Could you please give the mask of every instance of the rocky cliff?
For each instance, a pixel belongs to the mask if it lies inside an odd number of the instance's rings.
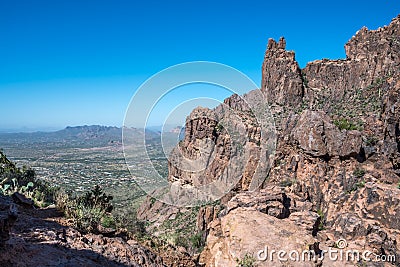
[[[246,190],[250,185],[251,179],[260,160],[261,142],[266,142],[266,137],[262,138],[260,125],[248,104],[245,102],[256,96],[256,92],[250,92],[242,97],[234,95],[224,100],[224,103],[212,110],[207,108],[197,108],[191,112],[186,121],[185,135],[182,141],[171,155],[169,159],[169,181],[179,181],[184,184],[187,183],[196,186],[204,185],[213,182],[221,176],[231,176],[225,179],[231,179],[235,172],[233,169],[227,174],[228,165],[234,162],[235,166],[240,166],[238,176],[236,190],[242,189]],[[233,146],[231,135],[240,132],[246,133],[242,140],[236,141],[236,145]],[[243,151],[247,152],[244,157],[235,157]],[[185,164],[183,159],[190,159],[191,161]]]
[[[360,266],[400,265],[400,164],[400,110],[400,15],[387,26],[371,31],[364,28],[357,32],[345,46],[346,60],[319,60],[308,63],[304,69],[300,68],[292,51],[286,51],[284,37],[278,41],[269,40],[262,68],[262,90],[265,94],[274,114],[278,133],[278,140],[275,162],[263,187],[259,192],[240,192],[227,202],[219,217],[207,224],[208,231],[207,244],[200,261],[207,266],[233,266],[256,255],[257,251],[266,246],[274,250],[285,249],[310,248],[318,254],[321,250],[335,247],[335,241],[344,238],[348,242],[346,249],[370,250],[375,255],[395,255],[396,259],[390,263],[357,261],[333,262],[328,259],[302,262],[259,261],[257,266]]]
[[[207,242],[200,256],[194,254],[194,260],[205,266],[400,266],[400,79],[400,15],[387,26],[374,30],[362,29],[345,44],[346,59],[338,60],[323,59],[308,63],[304,69],[300,68],[293,51],[286,51],[286,39],[269,40],[262,67],[262,100],[268,104],[275,120],[277,144],[273,163],[263,162],[261,148],[273,136],[263,136],[258,123],[246,100],[257,95],[257,89],[242,97],[234,95],[226,99],[224,103],[214,109],[197,108],[187,117],[184,139],[176,148],[169,161],[169,180],[182,185],[201,186],[215,181],[224,172],[238,150],[242,150],[249,155],[240,174],[237,185],[216,204],[201,207],[197,210],[171,208],[148,198],[139,210],[139,218],[150,222],[149,229],[161,230],[165,222],[172,223],[179,214],[197,213],[197,230]],[[259,260],[256,253],[268,246],[270,250],[309,250],[320,256],[323,252],[339,247],[344,250],[370,251],[372,260],[354,259],[339,262],[327,257],[305,261]],[[232,135],[222,122],[228,118],[231,125],[244,125],[246,140],[240,145],[232,146]],[[250,185],[252,178],[261,164],[262,168],[271,168],[261,187],[253,191]],[[192,160],[196,165],[182,165],[183,158]],[[390,259],[385,262],[375,260],[380,256]],[[228,111],[233,111],[237,117],[227,116]]]

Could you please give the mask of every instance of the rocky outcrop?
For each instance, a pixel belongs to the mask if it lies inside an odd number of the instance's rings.
[[[248,188],[260,158],[261,130],[259,125],[254,115],[249,107],[246,103],[246,99],[250,99],[257,93],[253,91],[242,97],[234,95],[224,100],[224,103],[212,110],[199,107],[192,111],[186,120],[184,138],[170,155],[168,167],[169,173],[169,181],[174,182],[178,181],[181,184],[189,184],[195,186],[199,186],[208,184],[227,174],[227,168],[230,161],[236,162],[239,165],[244,165],[242,169],[241,178],[236,188],[246,189]],[[234,132],[243,132],[247,133],[236,147],[231,147],[233,141],[230,136]],[[240,163],[237,156],[243,150],[248,151],[247,162]]]
[[[239,192],[228,202],[218,218],[208,224],[209,234],[206,247],[201,258],[204,266],[234,266],[234,262],[244,258],[247,252],[255,259],[257,250],[265,244],[270,248],[279,249],[302,247],[306,245],[296,238],[300,235],[315,252],[335,247],[335,241],[345,237],[349,249],[367,250],[376,255],[392,255],[397,259],[391,263],[373,262],[371,266],[399,265],[400,238],[399,201],[400,191],[398,184],[400,180],[399,162],[400,144],[399,140],[400,44],[400,15],[388,26],[372,31],[362,28],[345,46],[347,58],[343,60],[319,60],[308,63],[304,69],[299,68],[293,52],[285,51],[285,41],[282,37],[279,42],[269,41],[263,64],[262,90],[266,94],[277,124],[278,140],[275,163],[260,192]],[[303,266],[343,266],[326,259],[320,262],[305,262]],[[279,234],[279,230],[290,232],[294,238],[289,240]],[[279,263],[256,261],[259,266],[275,266]],[[359,262],[346,262],[345,266],[356,266]],[[301,266],[296,262],[286,266]]]
[[[185,130],[185,136],[183,142],[174,150],[169,159],[169,180],[174,182],[176,176],[182,184],[190,184],[196,186],[206,184],[211,182],[213,177],[220,175],[226,166],[230,156],[230,150],[228,146],[229,142],[226,135],[217,133],[216,128],[218,123],[217,116],[214,111],[207,108],[199,108],[194,109],[186,121]]]
[[[67,228],[63,231],[56,231],[53,229],[43,229],[34,227],[33,233],[29,234],[18,234],[10,240],[3,250],[0,256],[0,262],[1,266],[99,266],[133,266],[137,267],[146,266],[165,266],[161,258],[133,240],[128,240],[127,242],[120,238],[109,238],[99,235],[87,234],[83,234],[71,228]]]
[[[390,77],[399,72],[400,54],[399,56],[400,45],[399,18],[395,18],[390,25],[371,32],[365,27],[358,31],[345,46],[346,54],[346,60],[320,60],[309,63],[303,71],[303,75],[307,78],[307,86],[312,90],[318,90],[334,89],[330,95],[330,99],[338,101],[344,97],[347,90],[364,88],[374,83],[379,79],[384,79]]]
[[[220,217],[213,220],[207,225],[208,234],[206,247],[200,258],[200,263],[206,266],[233,266],[247,257],[253,260],[259,266],[276,266],[283,262],[274,257],[265,259],[265,253],[282,250],[288,253],[295,250],[300,253],[304,251],[310,251],[319,257],[322,250],[337,249],[336,241],[344,238],[347,242],[347,250],[370,251],[374,255],[393,255],[397,260],[399,256],[399,240],[400,228],[398,216],[400,191],[390,186],[367,183],[364,187],[350,194],[345,192],[332,201],[325,212],[315,207],[315,202],[311,200],[300,196],[287,187],[277,186],[269,186],[256,193],[242,192],[233,197],[227,204]],[[285,266],[342,266],[343,262],[336,262],[327,256],[318,259],[301,261],[291,260],[286,256]],[[357,266],[357,260],[344,262],[345,266]],[[376,262],[372,266],[387,266]]]
[[[16,207],[8,198],[1,196],[0,197],[0,247],[3,247],[5,244],[10,238],[10,236],[11,230],[18,216],[18,212]]]
[[[332,122],[328,115],[320,111],[305,110],[300,116],[292,132],[294,141],[307,154],[317,157],[327,156],[332,157],[336,156],[345,157],[356,156],[360,154],[362,146],[362,142],[361,133],[356,130],[347,131],[347,130],[340,131]]]
[[[264,62],[262,66],[262,85],[261,89],[267,96],[269,103],[274,103],[278,105],[287,105],[298,106],[301,102],[305,92],[305,88],[303,83],[301,70],[295,59],[295,52],[286,50],[286,40],[282,37],[278,43],[271,39],[269,39],[266,53],[265,52]]]
[[[257,266],[277,266],[281,262],[275,257],[271,260],[262,261],[256,260],[260,250],[264,250],[260,257],[265,257],[265,252],[273,250],[277,251],[282,250],[290,251],[295,250],[301,250],[314,246],[315,241],[311,234],[300,229],[294,222],[287,220],[280,220],[272,216],[267,215],[252,208],[243,208],[241,207],[233,210],[225,216],[218,220],[214,220],[210,225],[210,233],[207,240],[207,247],[203,252],[200,259],[200,264],[204,264],[207,266],[236,266],[247,257],[250,260],[257,262]],[[300,262],[295,266],[314,266],[314,262]]]
[[[345,44],[346,59],[338,60],[323,59],[311,62],[302,70],[296,61],[294,51],[286,51],[286,41],[283,37],[279,41],[269,40],[262,67],[262,100],[268,102],[275,119],[277,134],[275,161],[260,190],[248,191],[250,182],[261,160],[260,144],[266,142],[250,108],[243,99],[254,97],[254,91],[242,97],[234,95],[225,100],[223,104],[214,109],[197,108],[187,119],[184,138],[170,158],[169,167],[169,181],[196,186],[212,182],[223,173],[239,149],[251,155],[235,187],[218,204],[201,207],[196,216],[196,229],[207,237],[206,246],[200,257],[200,264],[207,266],[238,266],[245,261],[254,262],[261,266],[356,266],[363,263],[359,261],[337,262],[328,259],[300,262],[257,261],[257,252],[267,246],[271,250],[310,250],[319,255],[324,250],[337,248],[336,241],[345,237],[349,249],[367,250],[376,255],[392,255],[397,259],[389,263],[376,262],[364,264],[371,266],[399,265],[400,255],[399,185],[400,173],[400,15],[387,26],[371,31],[363,28]],[[161,225],[164,219],[168,220],[182,211],[167,209],[161,204],[150,205],[147,201],[139,211],[142,217]],[[241,146],[232,145],[232,138],[227,128],[221,122],[227,119],[234,125],[243,125],[247,139]],[[182,168],[180,155],[192,160],[196,163]],[[236,111],[237,118],[229,117],[229,109]],[[158,216],[152,216],[153,210]]]

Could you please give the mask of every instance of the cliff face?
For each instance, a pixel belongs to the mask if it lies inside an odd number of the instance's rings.
[[[200,208],[197,218],[197,228],[207,238],[206,246],[200,257],[200,263],[206,266],[235,266],[243,260],[256,259],[256,253],[267,245],[270,249],[309,248],[317,253],[335,247],[335,241],[345,237],[349,249],[368,250],[377,255],[393,255],[397,258],[393,265],[400,265],[400,95],[400,15],[387,26],[371,31],[363,28],[345,44],[346,60],[318,60],[310,63],[302,70],[296,61],[294,52],[286,50],[286,41],[282,37],[278,42],[269,39],[262,67],[262,92],[274,116],[277,133],[277,143],[274,163],[260,190],[253,192],[247,191],[258,164],[262,163],[260,149],[269,137],[263,137],[251,111],[242,100],[257,94],[252,91],[242,99],[234,94],[213,110],[198,108],[187,118],[185,138],[177,148],[185,158],[196,159],[206,155],[206,160],[183,170],[179,165],[183,160],[173,153],[169,166],[169,181],[199,186],[214,181],[224,170],[232,159],[232,150],[239,149],[231,145],[231,137],[219,121],[227,117],[227,106],[238,114],[238,118],[229,120],[235,125],[243,122],[248,139],[241,148],[251,155],[235,188],[221,200],[221,205]],[[324,260],[288,263],[288,266],[343,266],[343,262],[333,262],[326,258]],[[146,211],[150,201],[142,207],[140,216],[143,220],[152,216]],[[257,261],[258,266],[276,266],[280,263],[276,261]],[[357,266],[360,262],[348,261],[345,266]],[[169,212],[164,208],[159,208],[165,216]],[[375,262],[370,266],[387,266]],[[193,174],[192,169],[203,170]]]
[[[281,38],[278,43],[271,39],[269,39],[267,49],[262,67],[262,86],[261,90],[268,96],[268,101],[270,104],[285,105],[291,105],[298,106],[302,101],[305,91],[305,86],[302,79],[302,72],[298,64],[295,59],[295,52],[286,50],[286,42],[284,38]]]
[[[224,211],[206,227],[209,232],[201,260],[206,266],[224,266],[233,265],[247,254],[253,255],[266,244],[271,249],[302,246],[298,238],[299,233],[304,235],[300,238],[316,251],[334,246],[334,242],[340,238],[347,239],[349,249],[369,250],[377,254],[396,255],[395,265],[399,265],[400,253],[400,192],[398,185],[400,178],[400,110],[400,15],[387,26],[373,31],[363,28],[345,45],[346,60],[319,60],[308,63],[304,69],[300,69],[294,53],[285,49],[286,41],[282,38],[277,42],[269,40],[262,68],[262,91],[266,96],[273,112],[278,132],[278,140],[275,162],[263,187],[259,193],[240,192],[227,202]],[[325,266],[335,266],[339,264],[325,260],[317,263]],[[277,262],[258,262],[260,266],[276,266]],[[315,266],[312,262],[300,263],[295,266]],[[281,236],[282,229],[292,234]],[[203,216],[200,220],[206,221],[211,216]],[[357,262],[348,262],[351,267]],[[384,263],[373,263],[382,267]],[[252,225],[249,229],[243,225]],[[265,227],[269,230],[263,233]]]
[[[223,101],[225,102],[212,110],[205,108],[197,108],[191,112],[186,121],[185,136],[183,140],[171,155],[169,159],[169,180],[196,186],[204,185],[214,181],[221,176],[233,176],[232,172],[228,173],[225,171],[228,167],[230,161],[237,165],[244,165],[240,173],[236,174],[241,177],[235,189],[248,189],[253,175],[260,159],[261,129],[246,101],[256,95],[256,92],[250,92],[242,98],[237,95],[233,95]],[[233,132],[242,132],[246,133],[243,139],[237,147],[232,147],[232,141],[230,135]],[[241,163],[236,155],[242,151],[247,151],[246,162]]]

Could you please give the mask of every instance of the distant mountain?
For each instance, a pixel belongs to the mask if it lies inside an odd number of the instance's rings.
[[[81,126],[68,126],[62,130],[47,132],[29,132],[7,133],[0,133],[0,147],[7,147],[7,144],[15,144],[15,143],[28,145],[34,143],[43,143],[68,145],[68,144],[80,147],[86,147],[101,146],[113,144],[118,144],[122,143],[122,128],[113,126],[89,125],[85,125]],[[145,135],[146,133],[146,139],[160,138],[160,132],[163,127],[154,127],[146,128]],[[143,136],[143,130],[135,128],[127,128],[133,136]],[[178,128],[170,126],[163,129],[168,133],[173,133]]]
[[[69,126],[62,130],[56,132],[54,133],[65,138],[73,138],[92,139],[99,138],[120,139],[122,132],[121,128],[113,126],[87,125],[83,126],[75,126],[73,127]]]
[[[28,145],[36,143],[46,143],[49,145],[53,144],[55,146],[64,145],[71,145],[79,147],[85,147],[102,146],[115,143],[122,143],[122,129],[117,127],[94,125],[89,126],[85,125],[85,126],[66,127],[66,128],[58,131],[46,132],[16,133],[0,133],[0,147],[6,147],[10,144],[15,144]]]
[[[4,127],[2,128],[0,128],[0,133],[24,133],[43,132],[49,132],[56,131],[60,129],[59,127],[19,127],[15,128],[17,127],[10,128]]]

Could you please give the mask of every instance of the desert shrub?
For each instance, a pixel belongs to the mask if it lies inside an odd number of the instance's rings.
[[[365,141],[366,145],[369,146],[375,146],[378,142],[379,141],[377,137],[375,136],[368,136]]]
[[[307,89],[308,85],[308,81],[307,77],[305,73],[301,72],[301,78],[304,85],[304,87],[306,87]]]
[[[200,231],[196,233],[189,238],[191,245],[194,250],[200,251],[204,248],[205,244],[205,237],[203,232],[201,231]]]
[[[341,118],[337,120],[334,120],[334,124],[341,130],[359,130],[359,127],[355,124],[349,121],[345,118]]]
[[[287,179],[283,180],[280,182],[280,186],[283,187],[290,187],[295,184],[296,184],[296,180],[294,179]]]
[[[97,230],[98,224],[101,220],[104,214],[102,210],[98,208],[90,208],[86,206],[82,205],[79,205],[75,210],[75,211],[72,218],[74,222],[74,226],[80,230],[84,232],[96,232]]]
[[[365,187],[365,183],[367,183],[363,180],[358,182],[355,184],[356,189],[357,188],[361,188]]]
[[[317,213],[320,217],[319,223],[318,226],[318,230],[320,231],[325,229],[325,216],[324,212],[320,209],[319,210],[318,208]]]
[[[365,187],[366,181],[363,179],[362,179],[366,173],[367,172],[363,169],[361,168],[357,168],[353,171],[353,175],[356,179],[357,177],[357,181],[355,181],[347,191],[347,193],[352,193],[350,192],[356,191],[360,188],[361,188]]]
[[[113,208],[111,201],[113,197],[105,193],[97,184],[94,188],[79,196],[73,195],[72,193],[68,193],[64,191],[59,191],[56,197],[56,205],[72,222],[76,228],[84,232],[97,232],[99,222],[105,227],[115,227],[116,225],[115,220],[111,212]]]
[[[176,246],[179,246],[187,248],[188,246],[188,240],[183,236],[178,233],[173,233],[171,234],[170,235],[170,243],[171,243]]]
[[[83,196],[79,197],[78,202],[82,205],[86,207],[93,208],[97,208],[109,213],[113,210],[113,207],[111,203],[113,197],[110,195],[105,194],[98,184],[93,189],[85,193]]]
[[[32,199],[36,205],[41,206],[46,206],[54,202],[54,198],[55,194],[59,189],[58,187],[50,185],[50,183],[46,181],[36,178],[36,174],[34,170],[25,166],[22,168],[17,167],[16,164],[9,160],[1,150],[0,153],[0,193],[4,195],[10,195],[16,192],[18,192]]]
[[[116,228],[116,222],[114,216],[110,215],[107,215],[103,216],[101,220],[101,224],[103,227],[110,228]]]
[[[358,168],[353,171],[353,175],[358,178],[362,178],[365,174],[366,172],[365,170],[361,168]]]
[[[247,254],[241,259],[237,259],[237,267],[254,267],[255,265],[256,260],[252,255],[248,254]]]
[[[146,222],[144,221],[139,220],[136,216],[136,210],[133,209],[133,211],[129,210],[129,211],[125,210],[121,211],[114,217],[116,226],[116,228],[121,229],[125,229],[137,239],[139,240],[146,239],[148,238],[148,234],[146,230]]]
[[[221,133],[222,132],[224,128],[222,124],[218,123],[215,127],[215,131],[218,133]]]
[[[351,193],[358,190],[360,188],[361,188],[365,187],[365,183],[367,183],[363,180],[358,182],[357,182],[352,185],[352,187],[345,192],[350,193]]]

